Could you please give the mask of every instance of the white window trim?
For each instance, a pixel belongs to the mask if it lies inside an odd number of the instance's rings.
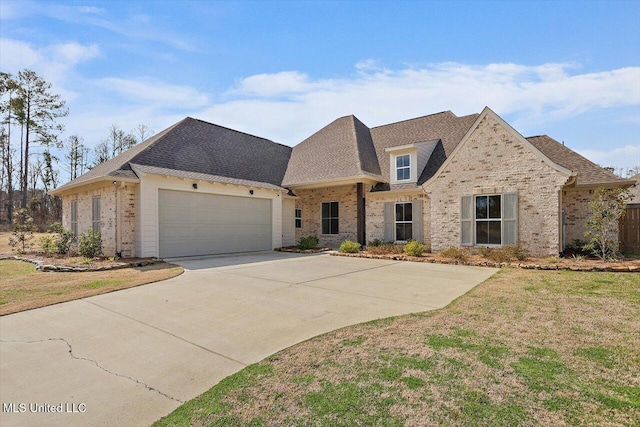
[[[338,235],[340,230],[339,221],[340,214],[339,209],[339,202],[335,200],[331,201],[327,201],[321,202],[321,206],[320,213],[321,218],[320,229],[321,235],[332,236]],[[322,205],[326,203],[337,203],[338,205],[338,217],[332,217],[330,216],[326,218],[322,216]],[[322,226],[322,221],[325,219],[329,219],[330,221],[333,219],[337,219],[338,221],[338,232],[336,233],[323,233]],[[329,215],[331,215],[331,212],[329,212]]]
[[[395,180],[399,183],[412,182],[412,167],[413,165],[412,156],[409,152],[408,153],[395,155],[394,160]],[[403,179],[398,179],[398,170],[404,170],[408,168],[409,174],[409,178]],[[398,159],[404,157],[409,157],[409,166],[397,166]]]
[[[472,231],[473,235],[473,245],[477,247],[502,247],[503,238],[502,234],[503,218],[503,194],[477,194],[473,196],[473,227]],[[500,244],[490,243],[477,243],[477,233],[476,222],[490,222],[500,221]],[[476,210],[476,202],[477,198],[482,197],[486,197],[487,199],[492,196],[500,196],[500,218],[489,218],[489,206],[487,203],[487,218],[483,219],[478,219],[475,214]]]
[[[294,227],[297,229],[301,229],[302,227],[302,209],[300,208],[295,208],[294,213]],[[296,225],[298,224],[298,219],[300,222],[300,226]],[[299,216],[297,215],[300,214]]]
[[[405,243],[408,241],[406,240],[398,240],[397,238],[397,234],[396,225],[399,224],[412,224],[413,227],[413,202],[396,202],[394,205],[394,238],[396,243]],[[412,205],[412,221],[398,221],[396,218],[396,209],[397,205],[405,205],[408,204]],[[412,230],[412,234],[411,238],[413,238],[413,232]]]

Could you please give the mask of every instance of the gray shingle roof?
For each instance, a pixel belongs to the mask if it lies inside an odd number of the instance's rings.
[[[416,185],[420,185],[429,179],[438,169],[455,148],[480,114],[475,114],[459,117],[449,111],[443,112],[381,126],[372,128],[371,134],[384,180],[389,183],[390,164],[389,166],[390,156],[384,149],[408,144],[433,140],[440,140],[433,152],[420,176]]]
[[[577,178],[576,185],[589,185],[619,183],[622,184],[627,180],[623,179],[594,163],[572,150],[555,140],[546,135],[527,137],[526,139],[553,162],[577,174]]]
[[[129,164],[134,164],[187,173],[206,175],[210,177],[222,177],[249,182],[264,183],[279,187],[284,176],[291,153],[291,148],[265,139],[188,117],[124,153],[96,167],[87,173],[58,189],[60,190],[101,177],[122,177],[137,178]]]
[[[365,175],[380,176],[380,169],[369,129],[354,116],[350,115],[337,119],[294,147],[282,185],[290,186]]]

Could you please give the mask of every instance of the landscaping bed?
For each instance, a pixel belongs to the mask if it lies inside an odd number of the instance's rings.
[[[424,253],[421,257],[410,256],[403,253],[385,254],[375,254],[364,251],[354,253],[331,252],[331,255],[338,256],[408,261],[477,266],[482,266],[498,268],[507,267],[541,270],[599,271],[608,272],[640,272],[640,259],[628,259],[613,261],[608,261],[592,258],[587,258],[576,260],[569,258],[529,258],[524,260],[506,261],[501,262],[489,260],[479,255],[465,253],[464,258],[452,258],[438,254]]]
[[[0,255],[0,260],[7,259],[13,259],[21,261],[29,262],[36,265],[36,270],[44,271],[63,272],[76,272],[99,271],[145,266],[163,262],[164,261],[154,258],[138,258],[118,259],[99,257],[89,259],[81,257],[48,257],[43,255],[33,254],[25,254],[23,255]]]
[[[300,248],[297,246],[286,246],[288,247],[283,247],[275,249],[277,251],[283,252],[298,253],[309,254],[313,253],[317,253],[331,251],[332,249],[327,247],[321,248],[304,249]]]

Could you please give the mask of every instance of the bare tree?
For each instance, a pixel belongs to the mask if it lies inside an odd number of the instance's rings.
[[[142,142],[154,134],[154,131],[144,124],[139,124],[133,131],[132,133],[136,135],[138,138],[138,142]]]
[[[94,156],[93,167],[108,160],[135,146],[138,142],[135,136],[131,133],[127,133],[114,124],[109,129],[109,134],[108,138],[101,141],[94,149]],[[151,132],[145,125],[144,133]]]
[[[83,163],[85,163],[84,157],[86,152],[86,148],[83,144],[83,139],[77,135],[71,135],[67,140],[67,147],[68,151],[65,157],[69,162],[70,179],[74,179],[83,173]]]

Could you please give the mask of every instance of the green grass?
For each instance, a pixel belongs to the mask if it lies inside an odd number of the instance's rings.
[[[640,425],[640,387],[629,379],[640,377],[640,337],[637,333],[640,315],[640,273],[590,273],[505,269],[442,310],[379,320],[342,329],[301,343],[227,378],[200,397],[188,402],[160,421],[157,425],[274,425],[355,426],[434,425],[438,426],[613,425]]]
[[[14,260],[2,260],[0,263],[0,278],[6,278],[23,275],[30,274],[39,272],[36,269],[34,264],[22,261]]]
[[[112,285],[118,285],[124,283],[124,281],[122,280],[117,280],[110,279],[106,280],[100,280],[91,282],[84,285],[83,286],[83,287],[91,289],[96,289]]]

